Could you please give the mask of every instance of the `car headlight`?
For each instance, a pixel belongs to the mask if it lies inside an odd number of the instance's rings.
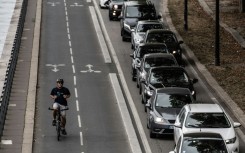
[[[125,23],[124,22],[124,27],[129,30],[131,30],[130,25],[129,25]]]
[[[161,124],[166,123],[167,123],[167,120],[163,119],[165,118],[155,117],[154,120],[155,123],[163,123]]]
[[[147,93],[148,96],[152,96],[153,92],[152,90],[148,90]]]
[[[228,144],[235,143],[236,139],[236,135],[235,137],[231,139],[225,140],[226,144]]]
[[[191,93],[193,96],[195,93],[194,89]]]
[[[145,79],[146,75],[145,71],[144,73],[143,71],[141,74],[140,72],[140,77]]]
[[[113,8],[114,9],[118,9],[118,5],[114,5]]]

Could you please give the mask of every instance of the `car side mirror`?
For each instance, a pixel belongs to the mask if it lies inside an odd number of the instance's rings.
[[[237,122],[234,122],[233,125],[234,128],[237,128],[241,126],[241,124]]]
[[[174,126],[178,128],[181,128],[181,123],[175,123]]]
[[[130,57],[133,58],[135,56],[132,54],[130,54]]]
[[[194,78],[192,81],[193,84],[198,82],[198,79]]]

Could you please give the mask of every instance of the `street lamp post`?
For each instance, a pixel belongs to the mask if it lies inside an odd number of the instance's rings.
[[[216,29],[215,42],[215,66],[220,66],[220,32],[219,17],[219,0],[216,0],[216,21],[215,19],[216,23],[216,27],[215,25]]]

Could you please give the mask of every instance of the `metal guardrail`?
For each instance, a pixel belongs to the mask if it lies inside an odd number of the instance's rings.
[[[21,10],[17,27],[17,29],[13,45],[11,53],[11,57],[10,57],[6,72],[3,89],[0,99],[0,141],[3,134],[4,126],[8,108],[11,90],[12,88],[13,79],[17,63],[18,56],[21,43],[21,39],[24,26],[25,18],[27,10],[27,6],[28,0],[23,0]]]

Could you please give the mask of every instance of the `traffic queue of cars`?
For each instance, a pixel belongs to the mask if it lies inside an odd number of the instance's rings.
[[[155,138],[159,135],[174,134],[175,149],[170,153],[181,153],[185,152],[190,153],[239,153],[239,139],[234,129],[242,125],[233,121],[220,105],[216,104],[203,104],[196,101],[197,94],[194,88],[194,84],[199,81],[195,78],[191,78],[183,66],[182,51],[181,45],[183,41],[177,39],[175,33],[170,30],[159,20],[161,16],[157,15],[154,4],[148,1],[100,0],[100,7],[108,7],[109,20],[116,19],[120,20],[120,33],[123,41],[127,40],[131,42],[131,48],[134,52],[129,55],[132,59],[132,80],[135,81],[141,95],[141,101],[145,106],[145,112],[147,112],[147,126],[151,138]]]

